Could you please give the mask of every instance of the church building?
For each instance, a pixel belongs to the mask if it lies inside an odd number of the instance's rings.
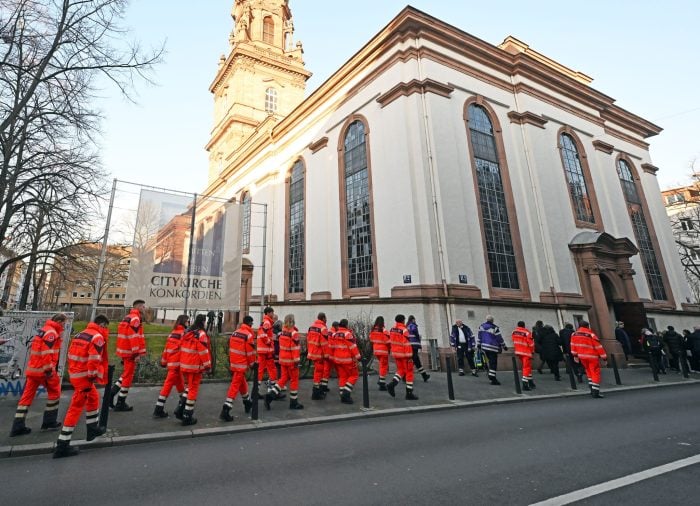
[[[407,7],[305,99],[305,83],[311,74],[304,65],[302,44],[295,41],[292,14],[287,0],[235,0],[229,55],[221,57],[210,91],[214,97],[214,123],[209,144],[209,181],[205,194],[240,201],[243,211],[244,288],[241,307],[257,314],[262,289],[280,316],[293,311],[302,331],[323,310],[332,321],[342,318],[371,320],[382,314],[390,323],[396,313],[415,314],[423,335],[446,347],[450,327],[459,317],[474,330],[491,313],[507,338],[518,320],[541,320],[554,326],[587,318],[610,351],[615,351],[614,321],[624,320],[633,337],[644,326],[684,328],[699,322],[700,308],[690,304],[691,296],[673,239],[647,143],[662,128],[616,105],[614,99],[591,87],[591,77],[560,64],[511,36],[495,46],[412,7]]]

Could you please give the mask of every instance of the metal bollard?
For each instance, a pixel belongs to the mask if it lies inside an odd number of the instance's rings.
[[[446,368],[447,376],[448,396],[449,400],[455,400],[454,390],[452,376],[451,355],[446,355]]]
[[[682,374],[685,379],[689,378],[689,368],[687,360],[687,354],[685,349],[684,348],[679,356],[679,359],[680,365],[682,372]]]
[[[516,358],[513,355],[512,359],[513,371],[515,387],[516,394],[522,394],[521,382]]]
[[[575,378],[574,369],[574,364],[571,355],[567,354],[565,359],[567,366],[567,372],[569,377],[571,389],[573,390],[577,390],[577,383]]]
[[[258,420],[259,416],[259,390],[258,371],[259,363],[254,363],[252,368],[253,374],[253,383],[251,395],[252,404],[251,417],[252,420]]]
[[[111,392],[115,367],[114,365],[108,365],[108,374],[107,383],[104,389],[103,398],[99,416],[99,426],[106,428],[108,423],[109,413],[109,409],[112,403],[112,397]]]
[[[610,357],[616,383],[616,385],[622,385],[622,384],[615,355],[611,353]]]
[[[657,370],[655,361],[650,352],[649,355],[649,359],[652,371],[653,377],[655,382],[659,382],[658,370]]]
[[[364,357],[362,357],[362,364],[363,386],[363,391],[362,389],[363,397],[363,407],[369,410],[370,406],[369,395],[368,374],[367,359]]]

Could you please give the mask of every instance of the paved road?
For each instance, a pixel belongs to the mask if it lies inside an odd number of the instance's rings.
[[[78,457],[56,461],[44,456],[0,460],[3,483],[3,504],[17,504],[142,504],[157,505],[198,504],[334,504],[434,504],[438,501],[477,504],[529,504],[694,455],[700,454],[700,393],[696,385],[615,393],[602,400],[576,398],[400,416],[156,444],[85,451]],[[665,504],[692,504],[700,495],[699,466],[692,466],[589,499],[587,504],[632,503],[645,504],[663,497]]]

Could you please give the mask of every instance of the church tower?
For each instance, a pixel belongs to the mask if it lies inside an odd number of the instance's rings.
[[[287,115],[303,100],[306,82],[311,74],[304,68],[302,43],[293,41],[294,28],[288,0],[235,0],[232,10],[233,28],[229,38],[230,50],[228,57],[222,55],[219,61],[218,72],[209,90],[214,94],[214,122],[211,138],[206,148],[209,153],[209,183],[215,181],[225,167],[236,157],[236,153],[261,124],[269,119],[277,121]]]

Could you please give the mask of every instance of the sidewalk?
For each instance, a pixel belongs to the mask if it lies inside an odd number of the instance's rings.
[[[244,414],[240,398],[236,400],[232,412],[236,419],[229,423],[220,421],[218,417],[229,383],[207,383],[202,385],[195,412],[198,423],[190,427],[182,427],[172,414],[177,402],[175,393],[171,395],[165,409],[172,415],[165,419],[152,419],[152,414],[160,386],[131,387],[128,400],[135,410],[127,413],[110,413],[107,435],[89,443],[84,441],[86,427],[82,418],[76,428],[73,440],[75,445],[94,448],[258,430],[379,416],[388,416],[411,412],[458,408],[496,403],[530,401],[548,398],[581,395],[581,402],[604,402],[614,404],[615,396],[624,395],[624,390],[679,384],[700,383],[700,374],[692,374],[689,380],[674,372],[661,376],[658,383],[654,382],[649,367],[620,370],[623,386],[616,387],[612,370],[604,368],[601,387],[607,398],[595,401],[589,397],[587,384],[578,384],[578,391],[571,390],[568,376],[562,371],[562,381],[557,382],[551,374],[535,374],[536,390],[519,395],[515,393],[513,374],[509,371],[499,372],[500,386],[491,386],[483,372],[477,377],[452,375],[455,397],[455,401],[448,400],[447,377],[445,373],[431,372],[431,379],[425,384],[418,374],[415,380],[415,392],[419,397],[418,401],[404,400],[405,386],[398,385],[396,398],[390,397],[388,393],[378,391],[376,374],[369,377],[370,410],[362,409],[362,376],[356,386],[353,396],[355,403],[351,405],[340,404],[335,380],[331,380],[331,391],[325,401],[310,401],[312,381],[301,380],[299,399],[306,409],[300,410],[288,410],[288,399],[273,402],[271,411],[266,411],[263,402],[259,402],[259,420],[254,421]],[[0,457],[50,453],[58,435],[56,431],[40,431],[42,413],[45,400],[45,394],[35,400],[27,418],[27,426],[33,429],[29,435],[10,438],[9,434],[18,397],[0,397]],[[59,414],[61,421],[73,391],[65,391],[62,395]]]

